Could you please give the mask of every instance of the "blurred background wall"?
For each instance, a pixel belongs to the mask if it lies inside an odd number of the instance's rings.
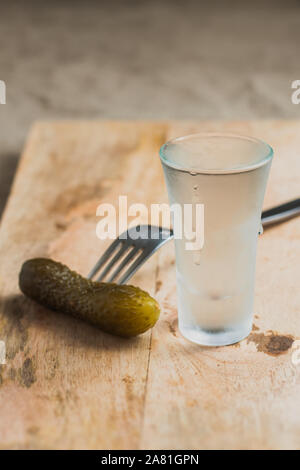
[[[201,119],[300,118],[300,106],[291,104],[291,81],[300,78],[300,2],[296,0],[241,0],[237,1],[153,0],[94,1],[62,0],[41,1],[27,0],[0,3],[0,79],[5,81],[7,86],[7,104],[0,107],[0,213],[3,208],[24,140],[33,121],[38,119],[77,118],[145,119]]]

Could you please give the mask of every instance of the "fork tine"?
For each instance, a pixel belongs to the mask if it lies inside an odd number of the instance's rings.
[[[118,284],[123,284],[127,282],[139,268],[152,254],[152,253],[157,250],[143,250],[142,252],[134,262],[123,275],[120,279],[119,278]]]
[[[115,250],[120,242],[119,238],[118,240],[117,238],[107,249],[101,257],[97,262],[93,268],[90,272],[87,277],[89,279],[93,278],[95,275],[103,265],[108,259],[110,256]]]
[[[127,264],[133,259],[136,254],[140,249],[139,247],[134,247],[128,254],[109,278],[107,281],[108,282],[114,282],[114,281],[118,275]]]
[[[129,249],[128,245],[122,243],[121,246],[121,247],[117,253],[116,253],[108,264],[102,272],[96,279],[96,281],[102,281],[107,274],[108,274],[111,269],[125,252]]]

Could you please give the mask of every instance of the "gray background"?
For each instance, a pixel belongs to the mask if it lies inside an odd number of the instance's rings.
[[[300,77],[300,2],[295,0],[183,1],[168,0],[134,1],[80,1],[53,0],[49,2],[27,0],[0,3],[0,79],[5,81],[7,86],[7,104],[0,107],[0,214],[3,209],[21,149],[32,122],[38,119],[79,118],[151,119],[156,118],[189,119],[216,118],[220,119],[279,118],[300,118],[300,107],[291,103],[291,82]]]

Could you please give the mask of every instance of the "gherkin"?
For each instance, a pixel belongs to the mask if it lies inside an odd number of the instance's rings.
[[[154,326],[159,317],[160,311],[158,303],[146,292],[137,287],[129,285],[119,285],[111,283],[95,282],[87,279],[60,263],[47,258],[37,258],[26,261],[23,265],[19,277],[19,285],[21,290],[25,295],[46,307],[80,319],[96,326],[105,332],[122,337],[131,337],[143,333]]]

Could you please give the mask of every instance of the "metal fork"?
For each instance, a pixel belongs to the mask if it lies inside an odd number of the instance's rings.
[[[140,226],[130,228],[124,232],[111,244],[98,261],[88,276],[89,279],[95,278],[94,280],[98,281],[115,282],[119,284],[125,284],[144,263],[151,256],[163,245],[173,237],[173,231],[166,228],[148,225],[138,225]]]
[[[300,214],[300,198],[298,198],[282,204],[266,210],[262,212],[262,223],[264,227],[270,226],[271,225],[280,223],[290,219]]]
[[[106,282],[115,282],[119,284],[125,284],[155,251],[168,241],[173,238],[173,231],[166,228],[148,225],[138,225],[140,226],[130,228],[119,236],[108,248],[96,264],[87,277],[99,281],[103,281],[106,277]],[[262,213],[261,224],[265,227],[285,221],[300,214],[300,199],[296,199],[267,210]]]

